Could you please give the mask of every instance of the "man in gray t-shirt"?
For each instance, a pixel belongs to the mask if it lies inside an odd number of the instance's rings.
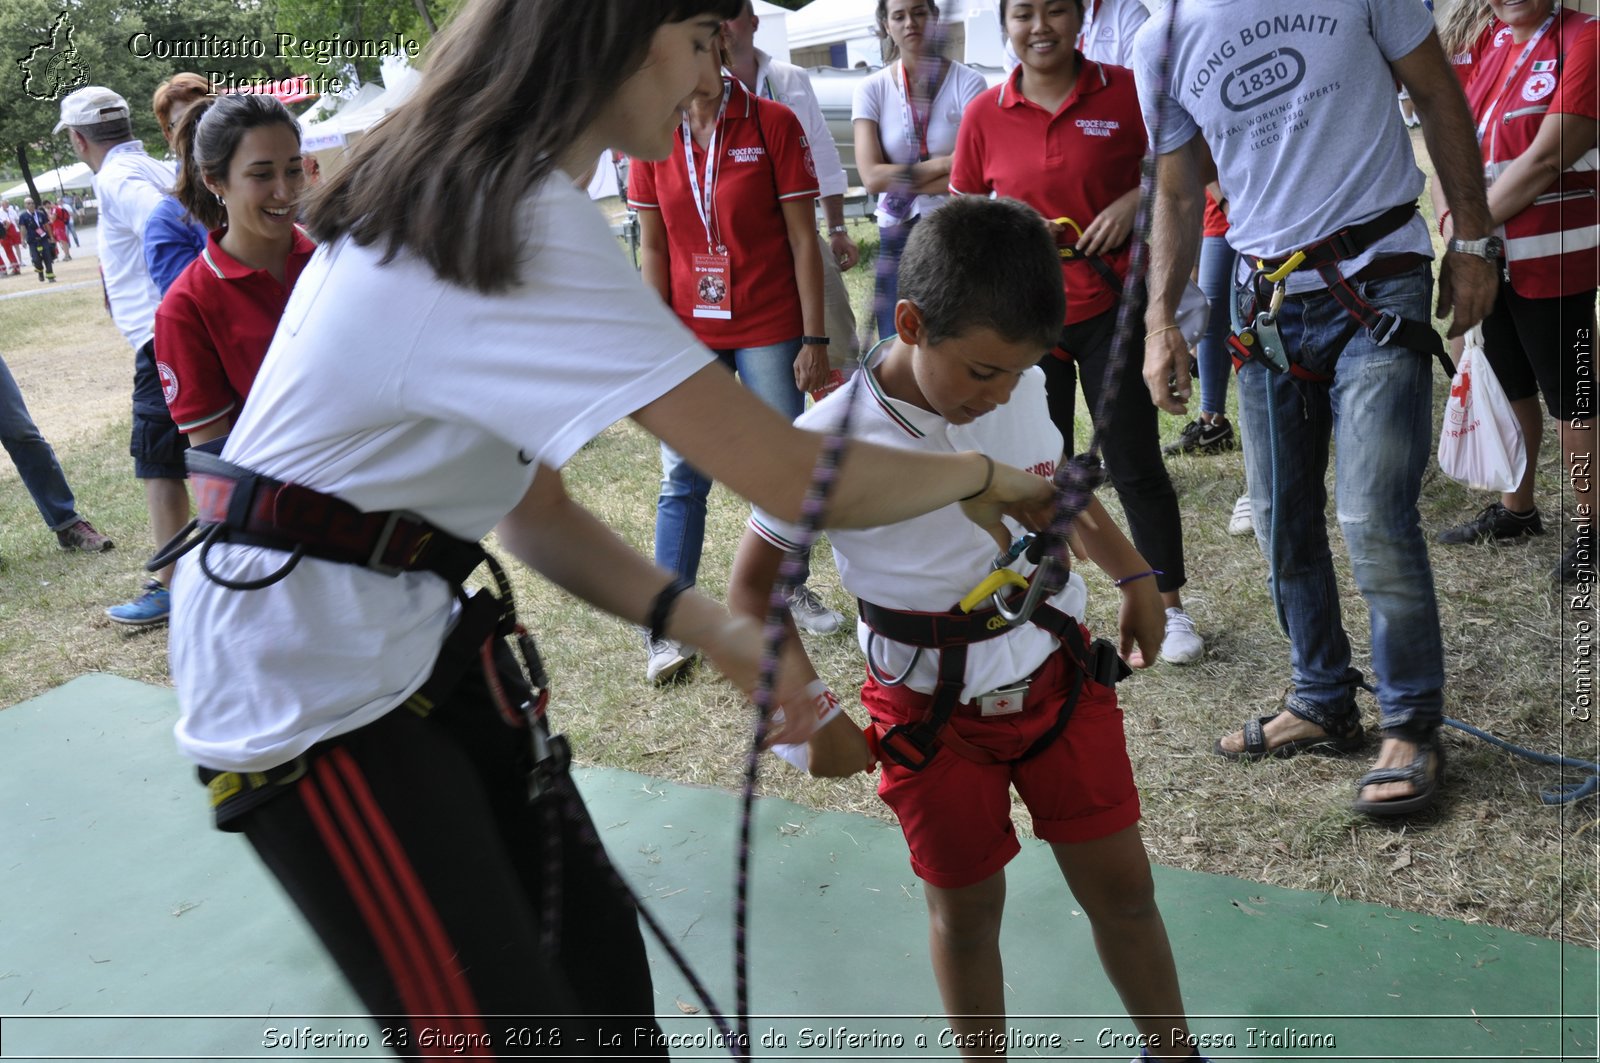
[[[1159,160],[1144,375],[1157,406],[1181,414],[1189,397],[1189,357],[1173,314],[1195,258],[1206,182],[1215,177],[1231,205],[1229,243],[1241,253],[1238,301],[1247,326],[1269,308],[1275,287],[1283,310],[1250,334],[1252,352],[1271,346],[1286,355],[1294,370],[1282,373],[1258,356],[1242,364],[1237,381],[1251,502],[1281,624],[1290,638],[1294,689],[1277,715],[1254,720],[1216,744],[1231,759],[1256,759],[1314,748],[1355,749],[1364,737],[1353,693],[1363,676],[1351,668],[1326,526],[1325,476],[1332,442],[1337,452],[1337,514],[1372,625],[1371,657],[1385,738],[1376,768],[1359,781],[1356,809],[1374,815],[1400,815],[1432,804],[1444,774],[1436,733],[1442,719],[1443,653],[1433,581],[1416,505],[1431,446],[1433,358],[1438,341],[1429,323],[1431,241],[1415,205],[1424,182],[1393,99],[1395,78],[1410,91],[1459,233],[1480,245],[1451,250],[1441,267],[1439,309],[1453,311],[1452,336],[1482,319],[1494,300],[1496,279],[1476,143],[1465,101],[1423,5],[1382,0],[1329,0],[1312,6],[1276,0],[1176,0],[1143,28],[1136,42],[1136,74]],[[1357,226],[1328,268],[1303,268],[1262,280],[1298,250],[1329,260],[1324,240]]]

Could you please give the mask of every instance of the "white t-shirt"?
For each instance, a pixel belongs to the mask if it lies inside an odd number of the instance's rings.
[[[601,430],[663,394],[706,365],[711,357],[636,275],[593,205],[558,174],[531,193],[521,222],[525,235],[520,284],[495,295],[441,282],[426,263],[407,252],[381,265],[382,250],[341,240],[320,248],[300,277],[223,457],[270,477],[334,494],[366,511],[410,509],[462,539],[479,540],[524,496],[539,464],[557,469]],[[386,576],[365,568],[307,558],[284,580],[262,590],[234,592],[209,581],[191,553],[181,561],[174,588],[170,656],[182,713],[175,730],[181,749],[200,764],[217,769],[259,770],[283,763],[319,741],[371,723],[409,696],[426,679],[453,615],[453,593],[442,578],[425,572]],[[226,576],[256,578],[282,567],[285,553],[228,545],[211,551],[211,568]]]
[[[170,164],[150,158],[138,141],[130,141],[111,147],[92,179],[100,210],[99,231],[100,261],[113,321],[136,351],[153,338],[155,314],[161,295],[150,276],[143,249],[143,235],[149,217],[175,183],[175,171]]]
[[[758,65],[754,91],[761,96],[784,104],[794,112],[803,126],[812,155],[818,181],[820,198],[844,194],[847,190],[847,181],[838,150],[816,97],[807,73],[796,65],[773,59],[764,51],[756,49]]]
[[[886,396],[872,371],[857,373],[852,382],[802,414],[796,425],[821,433],[837,430],[846,401],[853,401],[849,437],[891,447],[940,453],[979,451],[999,461],[1046,476],[1053,474],[1063,446],[1060,434],[1049,417],[1043,371],[1036,368],[1026,371],[1007,404],[967,425],[953,425],[934,413]],[[843,586],[856,597],[892,609],[945,612],[989,575],[997,545],[953,504],[920,517],[876,529],[830,529],[828,536]],[[963,701],[1030,676],[1060,644],[1056,638],[1034,624],[1024,624],[997,638],[970,646]],[[789,550],[799,534],[796,526],[755,509],[748,526],[777,548]],[[885,675],[899,676],[916,652],[912,647],[880,638],[872,639],[873,660]],[[1051,603],[1082,620],[1088,592],[1082,579],[1075,571]],[[909,689],[931,694],[937,678],[937,653],[924,651],[905,683]],[[858,638],[865,653],[870,631],[858,618]],[[1021,559],[1013,567],[1026,576],[1034,567]]]
[[[1158,124],[1156,102],[1168,21],[1166,11],[1151,20],[1137,37],[1135,66],[1147,128],[1159,131],[1158,153],[1174,152],[1200,131],[1211,150],[1230,201],[1228,242],[1243,256],[1278,258],[1419,197],[1425,183],[1394,100],[1392,62],[1412,53],[1435,30],[1432,16],[1421,3],[1386,0],[1333,0],[1291,8],[1276,0],[1188,0],[1178,5],[1171,87]],[[1379,256],[1411,251],[1431,257],[1431,239],[1421,215],[1339,267],[1348,278]],[[1297,292],[1325,287],[1316,271],[1300,271],[1290,276],[1288,291]],[[1241,272],[1254,265],[1244,257]]]
[[[1150,17],[1149,11],[1140,0],[1084,0],[1084,19],[1079,48],[1088,60],[1130,68],[1133,63],[1133,44],[1136,34]]]
[[[868,119],[878,124],[880,145],[886,162],[902,165],[918,162],[922,152],[922,141],[918,130],[924,118],[920,114],[914,118],[905,93],[902,63],[897,60],[868,76],[857,85],[853,97],[852,120]],[[954,153],[960,120],[968,103],[989,87],[980,73],[958,62],[951,62],[930,107],[925,130],[928,157],[948,156]],[[918,216],[933,211],[949,197],[945,194],[916,196],[908,216]],[[876,216],[881,227],[904,221],[884,211],[881,203]]]

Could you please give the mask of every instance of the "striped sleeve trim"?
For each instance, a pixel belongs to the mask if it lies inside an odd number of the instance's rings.
[[[819,194],[819,189],[814,186],[812,189],[783,194],[778,197],[780,201],[785,201],[806,198],[817,198]]]
[[[747,526],[760,537],[771,545],[781,550],[788,551],[794,551],[799,549],[799,544],[781,535],[770,526],[762,522],[759,518],[752,516],[749,520]]]
[[[180,432],[187,433],[196,429],[212,423],[230,414],[236,407],[236,403],[230,402],[226,407],[218,411],[190,421],[175,421],[176,426]]]
[[[627,202],[629,206],[635,209],[655,210],[660,211],[660,205],[652,202],[644,202],[629,198]]]

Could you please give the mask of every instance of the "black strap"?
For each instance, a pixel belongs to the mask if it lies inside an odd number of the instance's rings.
[[[932,613],[894,610],[858,599],[861,617],[876,634],[910,645],[939,650],[938,675],[927,712],[922,720],[894,725],[879,737],[880,752],[910,771],[921,771],[953,736],[945,730],[959,703],[965,680],[968,645],[996,638],[1012,629],[995,611]],[[1096,640],[1092,651],[1085,647],[1078,621],[1050,605],[1040,604],[1030,621],[1059,638],[1076,663],[1072,685],[1051,727],[1010,763],[1021,763],[1044,751],[1065,729],[1077,704],[1086,674],[1109,686],[1130,672],[1109,641]]]
[[[301,485],[277,480],[223,460],[214,454],[192,448],[184,454],[196,491],[199,515],[195,524],[147,565],[165,566],[192,548],[203,544],[202,563],[211,547],[221,542],[253,545],[290,553],[290,562],[266,581],[234,582],[219,578],[205,565],[209,577],[235,589],[252,589],[283,578],[302,555],[365,567],[392,576],[404,571],[431,571],[457,587],[488,557],[480,543],[458,538],[416,514],[400,510],[365,512],[336,496]]]

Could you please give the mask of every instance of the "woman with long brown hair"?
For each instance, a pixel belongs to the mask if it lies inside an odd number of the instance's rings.
[[[545,1016],[540,1051],[661,1056],[648,963],[632,902],[615,887],[543,716],[542,668],[521,677],[506,647],[505,603],[460,590],[491,528],[503,548],[579,598],[659,636],[694,644],[746,691],[756,685],[760,630],[641,557],[565,492],[560,469],[590,438],[628,416],[712,476],[767,509],[795,520],[823,445],[743,390],[633,272],[581,188],[603,148],[655,160],[680,147],[681,119],[721,22],[737,13],[739,0],[469,0],[431,46],[419,89],[317,187],[307,217],[320,247],[302,275],[220,459],[195,459],[208,545],[180,561],[170,652],[181,708],[178,742],[208,782],[219,827],[243,833],[322,939],[402,1055],[425,1053],[424,1043],[499,1046],[511,1016]],[[974,454],[919,454],[854,445],[837,468],[825,520],[835,526],[887,523],[961,500],[985,526],[1050,498],[1048,482]],[[779,676],[779,701],[800,686]]]

